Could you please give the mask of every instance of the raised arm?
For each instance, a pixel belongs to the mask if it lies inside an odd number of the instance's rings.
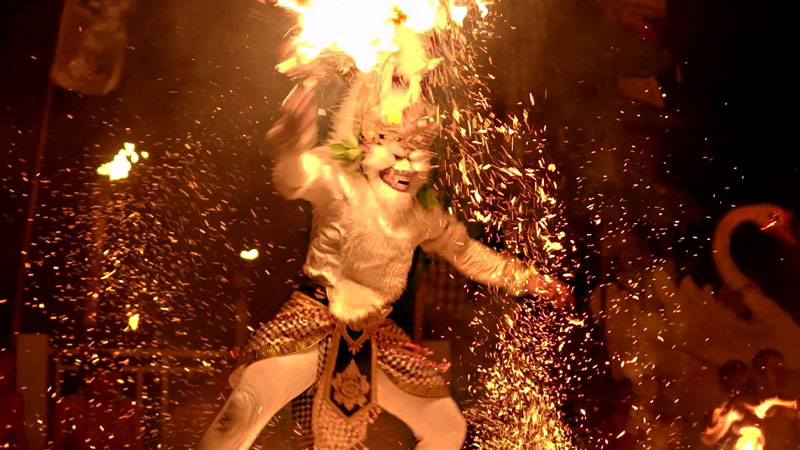
[[[503,288],[510,294],[516,296],[531,294],[549,299],[559,306],[564,306],[572,298],[567,286],[556,279],[541,274],[531,265],[525,263],[516,258],[498,253],[480,242],[469,237],[465,226],[452,216],[441,213],[437,219],[438,225],[434,237],[422,243],[420,248],[429,253],[438,254],[455,267],[458,271],[471,279],[480,283]]]
[[[276,190],[288,199],[304,198],[307,192],[321,175],[322,167],[322,162],[312,149],[317,141],[317,114],[315,88],[299,84],[290,93],[284,101],[281,107],[282,115],[267,135],[267,144],[271,149],[276,161],[276,165],[273,171],[273,182]]]

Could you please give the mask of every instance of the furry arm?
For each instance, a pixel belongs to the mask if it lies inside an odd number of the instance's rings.
[[[525,293],[531,277],[537,275],[533,269],[517,259],[500,254],[476,240],[469,237],[465,226],[453,217],[442,213],[445,217],[439,219],[444,222],[443,229],[437,237],[427,240],[420,245],[425,252],[439,254],[461,273],[473,280],[484,284],[503,288],[512,295],[518,296]]]
[[[290,199],[303,198],[305,192],[319,176],[324,162],[311,150],[317,141],[316,108],[315,90],[301,85],[296,86],[285,99],[281,107],[282,115],[267,135],[267,142],[272,148],[275,154],[276,164],[273,171],[273,183],[278,192]]]

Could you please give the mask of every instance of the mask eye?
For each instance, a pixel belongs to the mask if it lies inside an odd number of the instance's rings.
[[[378,137],[380,140],[384,140],[385,139],[385,135],[383,134],[379,134]]]
[[[395,160],[399,161],[400,160],[404,159],[404,156],[396,154],[394,156]]]

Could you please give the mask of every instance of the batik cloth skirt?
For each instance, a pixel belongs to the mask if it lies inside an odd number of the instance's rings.
[[[293,401],[292,413],[299,430],[300,448],[319,450],[347,450],[364,441],[368,425],[379,415],[376,385],[377,368],[381,369],[396,386],[412,395],[426,397],[444,397],[450,395],[444,375],[450,364],[431,361],[431,351],[413,343],[408,335],[393,321],[387,318],[388,311],[370,317],[358,324],[348,326],[334,318],[328,311],[324,289],[296,290],[272,320],[264,324],[252,334],[242,352],[243,363],[247,364],[262,359],[287,355],[319,345],[319,362],[316,382],[303,394]]]

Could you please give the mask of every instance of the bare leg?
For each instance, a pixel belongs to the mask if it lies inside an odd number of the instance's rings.
[[[318,359],[318,345],[304,351],[284,356],[260,360],[249,365],[244,371],[232,394],[203,437],[198,447],[199,450],[248,450],[268,421],[286,404],[313,384],[316,378]]]
[[[411,430],[418,441],[415,450],[461,450],[466,437],[467,427],[466,422],[457,405],[451,397],[439,398],[428,398],[415,396],[405,392],[393,384],[386,374],[378,368],[377,372],[378,393],[378,402],[379,406],[405,423]]]

